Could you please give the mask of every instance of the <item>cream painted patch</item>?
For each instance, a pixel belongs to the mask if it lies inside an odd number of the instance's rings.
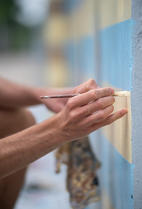
[[[46,24],[45,25],[43,33],[44,35],[43,34],[44,38],[44,41],[45,39],[47,43],[48,41],[48,46],[57,47],[62,47],[62,46],[64,43],[68,35],[67,31],[68,27],[67,28],[68,23],[67,20],[66,15],[62,14],[51,14],[53,15],[49,16],[48,23]]]
[[[114,209],[114,207],[113,207],[111,202],[106,192],[105,192],[103,189],[101,198],[102,200],[102,208],[105,209]]]
[[[130,96],[130,92],[128,91],[115,91],[114,96],[125,97]]]
[[[69,22],[69,26],[68,35],[69,39],[73,39],[72,38],[76,39],[80,39],[81,37],[93,35],[94,34],[95,26],[95,1],[93,0],[85,0],[78,9],[75,9],[68,18]]]
[[[106,27],[111,26],[113,24],[114,24],[127,20],[131,18],[131,0],[99,0],[99,9],[100,25],[100,29],[102,29]]]
[[[131,135],[131,97],[130,92],[128,93],[127,91],[127,96],[117,96],[115,97],[114,112],[115,112],[123,108],[127,108],[128,110],[128,114],[124,117],[120,119],[112,124],[103,128],[102,131],[105,136],[113,145],[120,154],[127,160],[131,163],[132,161],[132,154]],[[109,85],[104,85],[107,86]]]
[[[92,0],[87,0],[82,3],[81,6],[73,11],[70,16],[67,17],[69,22],[68,27],[69,28],[68,32],[68,36],[71,40],[73,38],[78,39],[81,37],[91,36],[95,33],[95,29],[104,29],[104,28],[123,21],[127,20],[131,18],[131,0],[98,0],[100,1]]]

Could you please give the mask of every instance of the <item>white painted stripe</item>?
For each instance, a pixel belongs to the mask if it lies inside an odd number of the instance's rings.
[[[127,108],[128,109],[128,113],[126,116],[112,124],[112,125],[107,126],[102,129],[102,132],[105,136],[112,144],[116,149],[128,162],[132,163],[132,153],[131,130],[131,96],[129,93],[127,97],[115,97],[114,112],[115,112],[123,108]],[[103,86],[107,86],[109,85],[105,85]]]
[[[131,0],[100,0],[98,1],[99,7],[98,5],[99,9],[100,24],[100,28],[103,29],[106,27],[111,26],[113,24],[114,24],[127,20],[131,18]]]
[[[127,20],[131,18],[131,0],[101,0],[97,1],[93,0],[88,0],[83,2],[78,9],[76,9],[67,17],[68,19],[69,25],[68,23],[69,28],[68,32],[68,36],[70,39],[74,38],[78,39],[83,36],[90,36],[94,35],[95,28],[96,29],[104,29],[104,28],[123,21]]]
[[[105,209],[114,209],[114,207],[113,207],[108,195],[107,194],[105,190],[103,188],[102,193],[101,199],[103,200],[101,200],[102,204],[102,208]]]

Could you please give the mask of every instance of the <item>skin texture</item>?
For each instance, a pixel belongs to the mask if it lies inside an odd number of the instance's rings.
[[[52,111],[56,113],[60,111],[64,106],[66,104],[67,100],[63,99],[55,99],[51,101],[52,100],[42,100],[41,101],[40,96],[56,94],[58,95],[61,94],[67,94],[71,93],[72,90],[70,89],[66,89],[42,88],[30,87],[14,83],[14,82],[9,81],[2,78],[0,78],[0,98],[1,96],[0,103],[0,108],[3,109],[14,109],[26,107],[28,106],[41,104],[44,102],[45,105]]]
[[[126,109],[121,110],[113,114],[113,104],[115,101],[113,96],[114,90],[110,88],[99,88],[93,79],[90,80],[73,89],[58,90],[56,89],[42,89],[24,86],[13,83],[1,78],[0,81],[0,136],[0,178],[1,179],[0,186],[0,193],[3,193],[3,188],[7,188],[4,190],[10,192],[5,193],[5,198],[0,197],[0,202],[3,202],[3,209],[12,209],[14,202],[16,199],[23,181],[26,166],[30,163],[43,156],[58,147],[68,142],[79,139],[98,129],[113,122],[122,117],[127,113]],[[62,99],[56,99],[44,101],[46,106],[57,114],[41,123],[36,125],[30,113],[23,109],[28,106],[40,104],[43,102],[39,97],[43,95],[74,93],[81,94],[68,100]],[[10,198],[11,184],[7,181],[15,182],[14,187],[16,191],[12,198]],[[17,180],[19,176],[19,183],[13,180],[12,176],[16,175]],[[3,199],[8,199],[9,205],[4,205],[5,201]]]
[[[26,110],[22,109],[23,110],[19,109],[21,110],[0,111],[0,138],[3,138],[11,135],[27,128],[35,124],[35,122],[34,118],[30,112]],[[10,209],[14,208],[14,205],[18,196],[22,186],[23,186],[25,174],[27,169],[26,167],[11,175],[7,176],[8,177],[2,178],[0,180],[0,208],[6,209]]]
[[[127,113],[127,110],[123,109],[116,113],[112,114],[113,110],[113,106],[114,100],[113,96],[114,90],[110,88],[97,88],[96,84],[93,80],[89,80],[89,81],[72,90],[73,93],[81,93],[77,96],[68,100],[64,108],[57,114],[51,118],[41,123],[14,135],[11,135],[2,139],[0,142],[1,151],[0,154],[0,177],[7,175],[20,169],[42,156],[48,153],[60,145],[66,143],[84,136],[101,127],[109,124],[113,122],[121,117]],[[35,90],[34,88],[33,92],[33,96],[29,103],[32,104],[40,103],[40,99],[36,100],[37,94],[34,98]],[[21,95],[19,92],[19,95],[23,100],[24,105],[26,104],[26,100],[24,103],[24,97],[25,101],[29,95]],[[19,102],[20,98],[16,98],[15,106],[19,106],[23,103]],[[10,105],[10,108],[14,108],[14,103],[13,101],[10,103],[6,103]],[[33,89],[29,89],[30,95]],[[18,96],[18,87],[16,93]],[[10,98],[4,98],[7,100]],[[1,104],[5,104],[1,102]]]

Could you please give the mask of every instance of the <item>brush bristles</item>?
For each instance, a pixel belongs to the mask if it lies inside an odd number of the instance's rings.
[[[121,96],[119,97],[123,96],[127,96],[125,97],[130,96],[130,92],[128,91],[115,91],[115,92],[113,96]]]

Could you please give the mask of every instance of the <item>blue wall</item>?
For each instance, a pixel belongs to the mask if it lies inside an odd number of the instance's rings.
[[[83,34],[75,40],[70,38],[65,44],[65,54],[68,61],[68,68],[71,73],[72,71],[71,81],[72,79],[75,85],[91,77],[95,79],[99,74],[99,85],[108,85],[112,86],[121,90],[126,90],[131,91],[132,85],[131,77],[133,64],[132,47],[133,19],[129,18],[129,19],[111,24],[104,28],[101,28],[97,33],[93,33],[93,29],[91,34]],[[93,146],[94,151],[97,155],[102,164],[100,171],[100,182],[102,193],[102,195],[104,190],[111,204],[113,209],[133,209],[133,171],[134,167],[133,164],[126,159],[120,153],[117,149],[106,137],[102,131],[100,131],[99,134],[93,135],[91,139]],[[86,14],[82,14],[82,19],[88,14],[86,10]],[[125,137],[124,140],[124,144],[122,149],[125,149]],[[113,139],[117,141],[119,139],[115,138]],[[75,9],[79,8],[79,4]],[[79,24],[85,24],[84,22]],[[104,209],[110,209],[109,207]],[[74,10],[72,6],[72,11]],[[95,7],[94,12],[95,14]],[[95,19],[94,22],[95,25]]]

